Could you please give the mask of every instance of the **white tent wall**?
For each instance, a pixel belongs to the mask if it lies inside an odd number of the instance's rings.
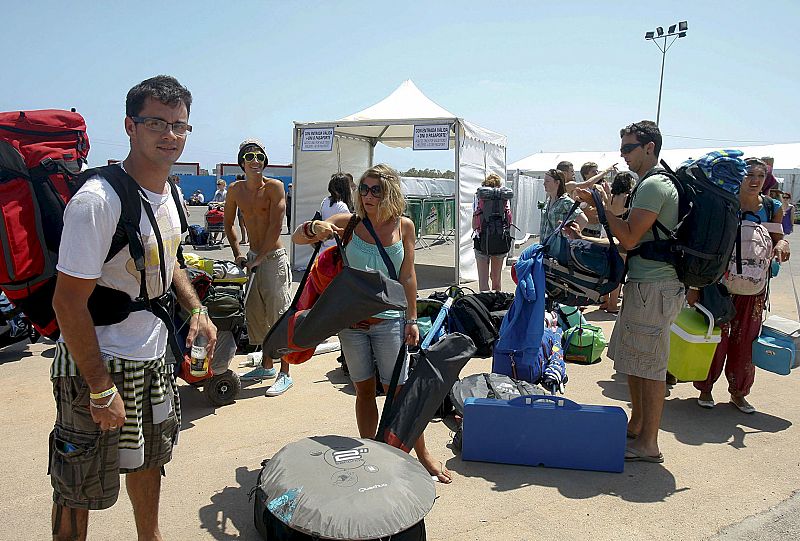
[[[793,202],[797,202],[800,197],[800,169],[786,170],[779,170],[777,169],[772,172],[776,178],[783,179],[782,191],[792,194],[791,195]]]
[[[332,174],[339,171],[351,173],[356,179],[371,166],[373,147],[369,140],[355,137],[334,135],[333,151],[301,151],[302,128],[295,127],[294,151],[292,230],[300,223],[311,218],[320,207],[321,202],[328,194],[328,183]],[[294,269],[304,269],[313,251],[310,245],[293,245],[291,262]]]
[[[544,202],[546,196],[542,179],[533,177],[516,170],[508,172],[507,184],[514,189],[514,197],[511,202],[513,222],[517,229],[513,229],[513,234],[517,245],[523,243],[530,237],[539,234],[542,214],[537,205],[539,201]]]
[[[459,243],[456,278],[462,281],[477,280],[478,276],[473,247],[472,231],[472,221],[474,198],[478,189],[489,173],[495,173],[504,179],[506,175],[506,138],[464,121],[460,121],[458,143],[457,160],[458,219]]]

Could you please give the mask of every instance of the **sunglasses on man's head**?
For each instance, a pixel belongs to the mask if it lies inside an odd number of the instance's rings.
[[[642,143],[637,143],[639,142],[635,143],[629,143],[621,146],[620,149],[620,153],[623,154],[628,154],[637,148],[645,145]]]
[[[264,162],[266,158],[266,154],[259,152],[248,152],[243,155],[243,159],[248,162],[255,160],[260,162]]]
[[[382,188],[380,184],[370,186],[366,184],[362,183],[359,186],[359,192],[362,197],[365,197],[368,193],[372,193],[373,196],[377,198],[381,197],[382,193]]]

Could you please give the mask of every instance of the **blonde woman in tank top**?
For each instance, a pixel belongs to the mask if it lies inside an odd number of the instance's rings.
[[[415,346],[419,340],[419,331],[416,321],[417,280],[414,268],[415,230],[412,220],[402,216],[405,209],[405,200],[401,191],[399,176],[395,170],[383,163],[369,169],[360,177],[355,196],[355,212],[362,220],[368,217],[397,272],[399,281],[404,286],[408,307],[406,314],[395,311],[383,312],[340,332],[339,338],[356,394],[355,414],[360,436],[364,438],[375,438],[379,418],[376,400],[376,370],[384,389],[388,388],[401,342]],[[372,237],[361,221],[355,228],[352,238],[345,248],[350,265],[357,268],[380,270],[388,276],[389,272]],[[308,244],[329,239],[334,232],[341,235],[351,218],[349,213],[333,215],[327,220],[301,224],[293,234],[292,240],[298,244]],[[414,446],[418,458],[430,473],[443,483],[451,483],[451,474],[439,460],[434,459],[426,447],[423,434]],[[399,386],[406,382],[408,373],[407,360],[400,377]]]

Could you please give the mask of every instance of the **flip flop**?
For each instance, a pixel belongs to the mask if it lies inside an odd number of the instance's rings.
[[[756,408],[750,404],[746,402],[745,401],[745,405],[741,405],[731,400],[730,403],[734,405],[736,407],[742,412],[746,414],[752,414],[756,413]]]
[[[701,407],[707,409],[712,409],[715,407],[715,403],[713,399],[711,400],[703,400],[699,398],[697,400],[697,404]]]
[[[664,463],[664,458],[662,453],[656,456],[647,455],[640,451],[629,447],[627,447],[625,453],[625,462],[637,462],[660,463]]]

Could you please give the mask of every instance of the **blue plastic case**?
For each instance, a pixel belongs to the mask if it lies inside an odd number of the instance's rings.
[[[462,456],[463,460],[511,464],[612,472],[623,472],[626,441],[627,416],[622,408],[613,406],[582,405],[562,397],[543,395],[531,395],[516,398],[510,401],[478,398],[467,398],[465,402],[463,424]]]

